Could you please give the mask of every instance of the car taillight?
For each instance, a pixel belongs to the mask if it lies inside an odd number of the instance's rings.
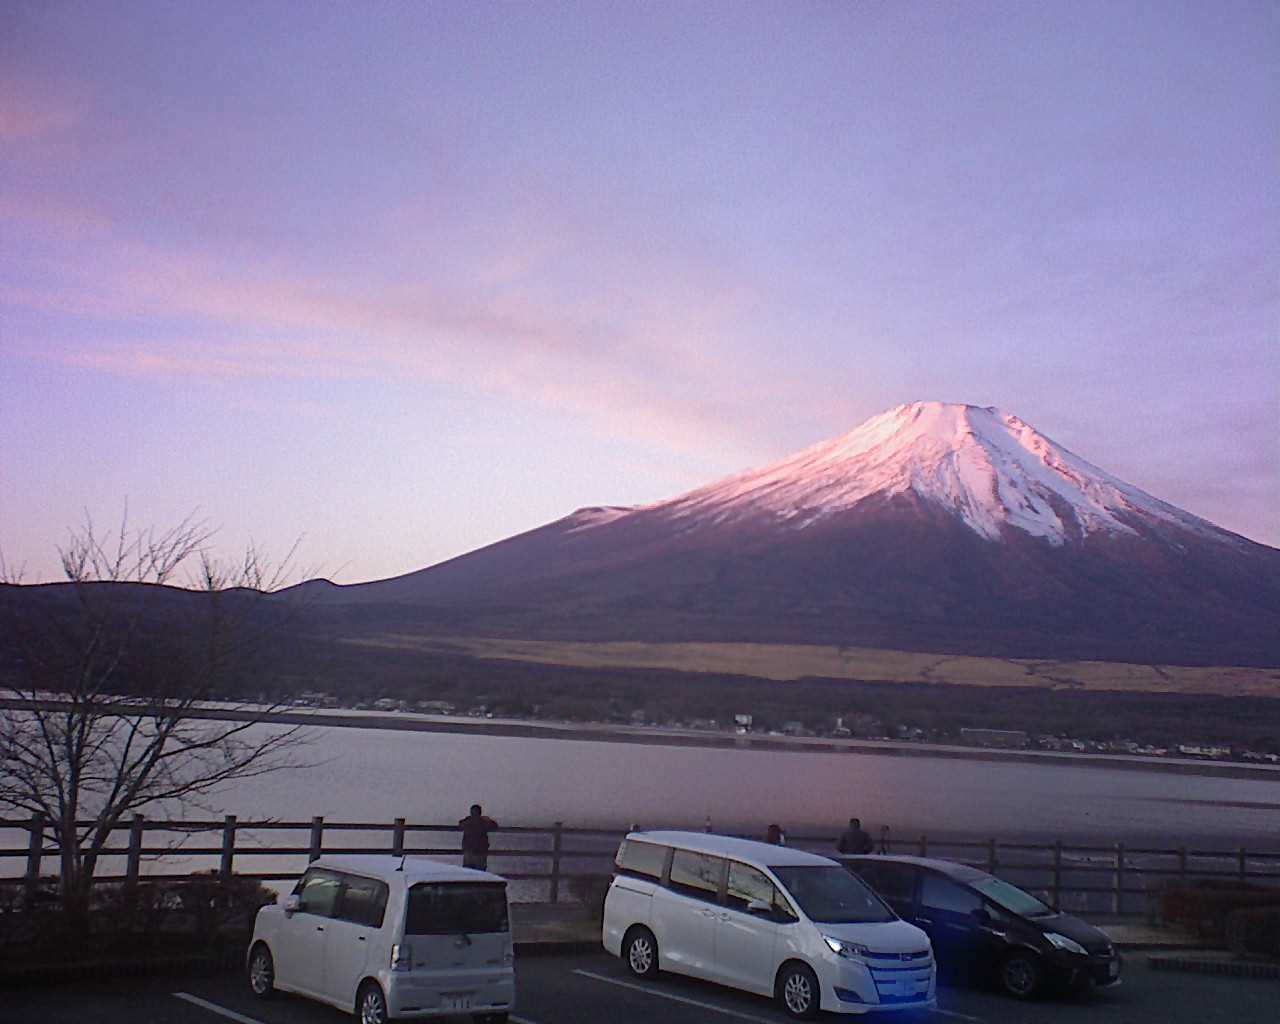
[[[412,947],[407,944],[394,944],[391,949],[390,970],[395,971],[410,971],[412,967]]]

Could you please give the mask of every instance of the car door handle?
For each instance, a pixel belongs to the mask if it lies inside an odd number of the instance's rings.
[[[916,918],[916,923],[923,925],[927,925],[931,926],[934,923],[932,919],[921,917]]]
[[[366,937],[364,936],[358,936],[357,939],[358,941],[362,942],[366,941]]]
[[[317,926],[316,929],[318,932],[322,932],[326,929],[322,926]]]

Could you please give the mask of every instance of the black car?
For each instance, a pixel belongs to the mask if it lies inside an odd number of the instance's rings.
[[[906,856],[866,855],[837,858],[881,895],[901,917],[923,929],[930,937],[939,969],[960,980],[989,978],[1012,996],[1029,999],[1050,986],[1076,991],[1115,985],[1120,981],[1121,958],[1106,934],[1076,917],[1057,912],[1032,895],[983,871],[950,861]]]

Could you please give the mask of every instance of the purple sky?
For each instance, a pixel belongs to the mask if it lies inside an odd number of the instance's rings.
[[[301,561],[345,582],[410,571],[593,504],[653,502],[842,432],[889,406],[920,398],[999,405],[1120,478],[1253,539],[1280,546],[1280,60],[1280,5],[1273,3],[877,3],[54,3],[0,4],[0,551],[32,579],[53,577],[56,546],[83,514],[169,525],[198,506],[227,552],[251,539],[279,554],[302,535]]]

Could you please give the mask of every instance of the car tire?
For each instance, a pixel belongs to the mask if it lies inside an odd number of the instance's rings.
[[[659,959],[657,942],[652,932],[645,927],[635,926],[627,933],[623,945],[623,958],[630,973],[637,978],[650,979],[656,977],[659,971]]]
[[[1038,995],[1043,987],[1044,975],[1040,960],[1034,953],[1024,950],[1015,950],[1004,957],[1000,965],[998,976],[999,985],[1003,992],[1018,999],[1031,999]]]
[[[357,996],[354,1014],[354,1020],[360,1024],[388,1024],[390,1017],[386,1000],[381,988],[376,982],[366,981],[359,989]]]
[[[778,980],[778,999],[784,1012],[793,1019],[802,1020],[810,1020],[816,1018],[820,1009],[821,998],[817,976],[807,964],[792,963],[785,966]]]
[[[261,1000],[269,1000],[275,994],[274,977],[274,965],[272,955],[265,943],[259,942],[251,953],[248,966],[248,979],[251,991],[255,997]]]

